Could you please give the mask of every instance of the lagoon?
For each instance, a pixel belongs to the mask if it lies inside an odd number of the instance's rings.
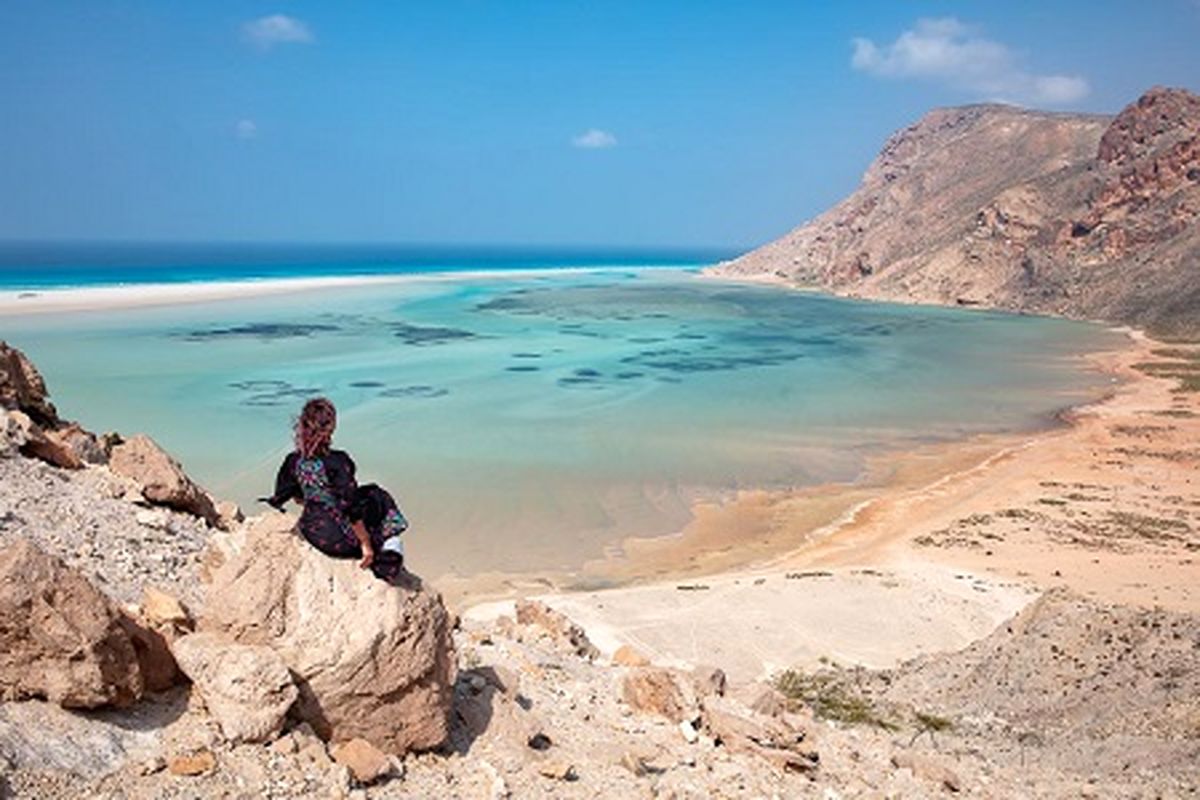
[[[1116,345],[1117,335],[1095,325],[998,313],[862,302],[704,278],[688,268],[613,268],[412,274],[394,280],[188,304],[0,317],[0,337],[25,350],[43,371],[61,412],[93,429],[148,433],[178,457],[201,484],[254,510],[289,447],[289,423],[306,397],[324,393],[340,407],[337,444],[353,453],[361,479],[392,488],[413,523],[406,546],[416,569],[430,575],[570,570],[616,549],[625,536],[664,536],[684,527],[696,501],[724,498],[743,488],[777,488],[854,480],[871,454],[984,433],[1044,427],[1060,409],[1097,396],[1111,379],[1087,368],[1081,355]]]

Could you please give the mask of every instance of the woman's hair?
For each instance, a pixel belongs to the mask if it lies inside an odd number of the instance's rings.
[[[336,411],[332,402],[322,396],[306,401],[294,424],[294,433],[296,450],[302,458],[307,459],[323,455],[328,452],[336,425]]]

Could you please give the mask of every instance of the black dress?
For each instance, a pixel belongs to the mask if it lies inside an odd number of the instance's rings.
[[[362,520],[375,553],[371,571],[379,578],[393,583],[403,572],[403,556],[384,543],[406,530],[408,524],[390,494],[375,484],[358,486],[355,477],[356,467],[349,455],[342,450],[331,450],[323,455],[304,460],[294,451],[286,457],[277,474],[274,493],[267,501],[281,511],[287,501],[294,499],[304,502],[298,527],[302,536],[324,554],[337,558],[362,558],[361,547],[352,529],[352,523]]]

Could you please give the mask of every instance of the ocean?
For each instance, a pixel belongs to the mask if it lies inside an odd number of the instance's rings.
[[[412,251],[212,248],[180,248],[24,253],[10,246],[0,258],[0,285],[11,291],[45,292],[54,288],[353,275],[398,275],[393,282],[165,306],[0,317],[0,337],[27,352],[42,370],[62,415],[97,431],[147,432],[178,457],[205,487],[254,511],[288,449],[290,422],[307,396],[327,395],[340,409],[337,443],[356,458],[360,478],[391,488],[413,524],[406,546],[417,570],[429,575],[568,570],[618,550],[623,537],[669,535],[687,524],[695,502],[725,499],[741,489],[801,486],[856,479],[869,455],[986,433],[1046,426],[1056,411],[1098,395],[1111,379],[1086,368],[1080,355],[1115,345],[1118,336],[1096,325],[980,311],[861,302],[701,277],[696,270],[722,254]]]

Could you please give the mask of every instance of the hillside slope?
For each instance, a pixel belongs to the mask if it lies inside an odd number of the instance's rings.
[[[1131,323],[1165,336],[1200,335],[1200,98],[1186,90],[1153,88],[1114,118],[1034,112],[995,104],[935,110],[889,139],[854,193],[828,211],[773,242],[712,270],[716,274],[732,277],[770,276],[855,297],[931,303],[971,305]]]

